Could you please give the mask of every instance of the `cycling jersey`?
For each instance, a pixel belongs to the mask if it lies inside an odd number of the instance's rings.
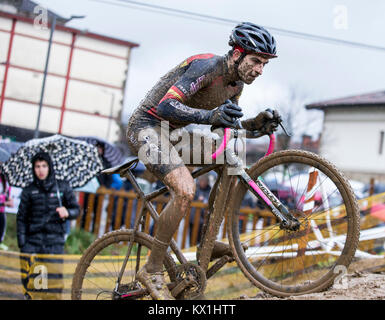
[[[134,153],[138,154],[141,147],[146,146],[161,158],[169,160],[164,163],[155,163],[148,158],[148,152],[142,153],[139,157],[153,173],[161,179],[168,173],[178,167],[185,165],[172,146],[170,150],[162,148],[160,144],[161,120],[168,121],[172,129],[180,128],[192,123],[199,124],[207,124],[207,111],[218,107],[223,104],[229,99],[237,103],[243,88],[243,81],[231,79],[238,79],[228,68],[226,56],[218,56],[211,54],[199,54],[188,58],[164,75],[147,94],[129,120],[127,131],[127,138],[129,146]],[[151,142],[149,136],[139,138],[139,133],[148,128],[153,129],[153,134],[158,135],[157,143]]]
[[[139,109],[149,114],[159,120],[168,120],[171,126],[180,127],[191,123],[206,124],[203,119],[202,110],[211,110],[221,105],[228,99],[237,102],[243,87],[243,81],[231,81],[232,74],[228,70],[226,57],[210,54],[199,54],[191,57],[185,60],[161,78],[140,103]]]

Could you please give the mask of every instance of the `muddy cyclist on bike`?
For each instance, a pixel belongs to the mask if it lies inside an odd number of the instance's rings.
[[[164,75],[149,92],[129,119],[127,133],[129,147],[146,165],[147,169],[163,182],[169,188],[171,199],[161,213],[158,221],[151,252],[147,262],[137,274],[137,279],[147,288],[154,299],[174,299],[167,287],[162,272],[163,262],[168,246],[182,219],[188,211],[195,194],[195,183],[189,170],[176,149],[174,149],[175,142],[170,142],[170,147],[166,153],[162,147],[162,121],[168,121],[169,125],[174,131],[191,124],[203,124],[218,127],[236,127],[252,131],[256,130],[271,133],[277,129],[277,124],[280,119],[278,112],[268,109],[260,113],[254,118],[238,121],[243,115],[238,103],[244,84],[250,84],[259,76],[270,59],[277,57],[275,39],[265,28],[245,21],[234,28],[230,36],[229,44],[232,48],[226,55],[200,54],[188,58]],[[231,255],[231,247],[216,241],[211,258],[215,259],[225,254]],[[151,150],[152,155],[155,153],[162,161],[151,161],[149,152],[141,152]],[[215,199],[216,185],[212,188],[210,199]],[[209,211],[212,204],[209,199]]]

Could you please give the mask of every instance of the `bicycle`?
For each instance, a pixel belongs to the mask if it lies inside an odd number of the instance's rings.
[[[244,169],[236,150],[231,150],[229,142],[232,135],[237,138],[238,130],[225,128],[221,145],[212,156],[213,160],[225,154],[225,164],[215,164],[195,170],[191,175],[195,178],[212,170],[220,172],[218,186],[212,209],[208,219],[207,233],[201,241],[201,248],[197,263],[188,261],[173,239],[163,263],[169,289],[176,299],[196,299],[202,297],[205,291],[207,280],[229,262],[235,261],[248,280],[260,289],[274,296],[284,297],[322,291],[331,287],[340,270],[340,266],[348,267],[354,256],[359,240],[359,210],[355,196],[348,182],[339,170],[327,160],[315,154],[300,150],[289,150],[274,152],[275,134],[270,135],[270,142],[267,154],[248,169]],[[117,173],[128,178],[142,201],[140,214],[136,216],[133,229],[124,229],[110,232],[95,241],[84,253],[76,269],[72,285],[72,299],[141,299],[150,298],[148,290],[134,278],[151,249],[152,237],[144,232],[147,211],[157,222],[158,214],[150,201],[169,190],[164,187],[147,194],[143,194],[131,170],[140,160],[135,159],[125,164],[102,171],[109,174]],[[276,223],[265,226],[240,214],[241,203],[248,191],[255,196],[258,202]],[[211,263],[210,258],[214,243],[225,215],[227,216],[227,234],[233,257],[226,255]],[[264,135],[258,132],[247,132],[247,138],[258,138]],[[237,175],[226,174],[229,168],[238,169]]]

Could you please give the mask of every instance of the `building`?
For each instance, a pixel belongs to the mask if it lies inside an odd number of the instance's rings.
[[[57,133],[70,136],[97,136],[112,142],[118,140],[120,118],[123,102],[131,49],[139,45],[131,42],[65,26],[68,20],[48,10],[47,21],[51,21],[52,17],[56,16],[57,24],[54,32],[39,128],[42,136]],[[50,33],[50,24],[46,25],[37,20],[36,3],[28,0],[17,0],[15,1],[0,1],[0,43],[2,44],[0,52],[0,135],[20,141],[25,141],[32,138],[36,127],[42,86]]]
[[[385,181],[385,91],[370,93],[314,103],[307,105],[306,109],[318,109],[324,111],[324,119],[322,136],[320,150],[321,155],[328,159],[344,172],[350,178],[369,182],[370,178],[374,178],[378,181]]]
[[[0,11],[16,14],[26,17],[33,18],[33,20],[36,16],[35,10],[37,11],[39,4],[33,1],[29,0],[0,0]],[[47,10],[47,17],[50,21],[55,16],[58,24],[64,24],[70,20],[55,13],[48,9]]]

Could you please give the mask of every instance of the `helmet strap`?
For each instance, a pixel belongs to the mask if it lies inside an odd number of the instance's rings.
[[[238,66],[242,60],[243,60],[247,53],[244,51],[242,51],[240,57],[233,63],[237,66]]]
[[[235,61],[234,62],[235,70],[239,78],[240,78],[240,76],[238,70],[239,65],[246,55],[247,54],[246,51],[243,50],[243,48],[241,48],[242,50],[241,49],[241,54],[239,58]],[[238,47],[233,48],[236,49],[238,49]]]

